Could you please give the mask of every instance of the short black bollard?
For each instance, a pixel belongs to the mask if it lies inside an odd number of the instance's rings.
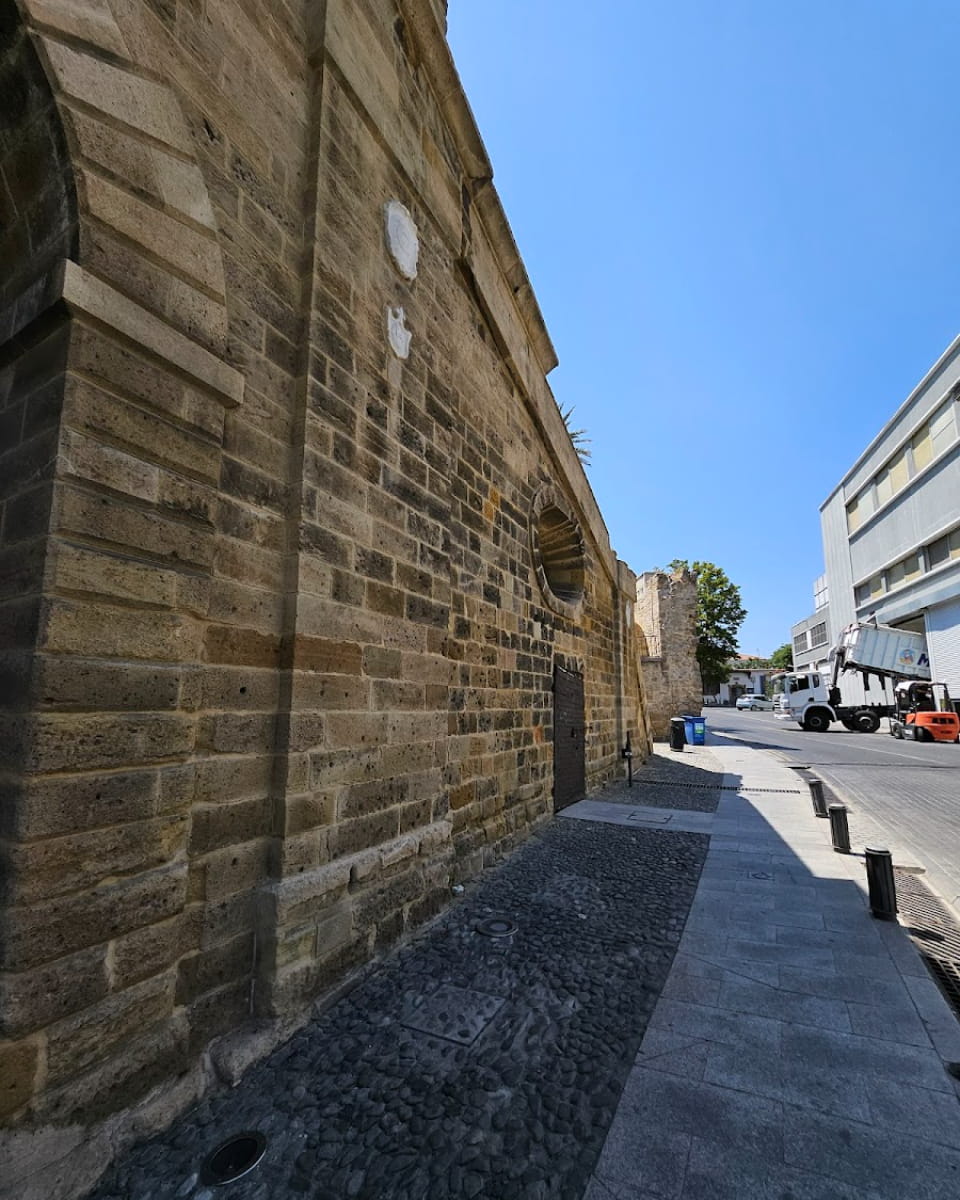
[[[837,853],[850,853],[850,841],[846,806],[839,804],[831,804],[828,809],[833,847]]]
[[[673,717],[670,722],[670,749],[678,751],[682,751],[686,740],[685,733],[685,723],[683,717]]]
[[[898,910],[896,900],[896,891],[891,852],[887,849],[866,847],[865,852],[870,908],[873,916],[883,920],[895,920]]]
[[[817,817],[827,818],[828,814],[823,789],[823,785],[821,781],[817,779],[808,780],[814,812]]]
[[[621,752],[623,758],[627,761],[628,777],[628,787],[632,787],[633,782],[632,769],[632,760],[633,754],[631,744],[630,732],[628,730],[625,744]]]

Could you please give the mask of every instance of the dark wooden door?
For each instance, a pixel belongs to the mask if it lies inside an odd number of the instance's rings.
[[[584,683],[581,675],[556,667],[554,674],[554,807],[557,811],[583,798],[585,789]]]

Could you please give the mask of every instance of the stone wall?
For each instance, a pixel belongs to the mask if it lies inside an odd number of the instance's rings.
[[[81,1192],[117,1149],[285,1035],[331,986],[446,903],[452,882],[473,877],[553,813],[553,670],[583,674],[587,788],[619,774],[625,733],[643,728],[632,606],[637,580],[616,556],[546,381],[556,359],[491,181],[492,173],[449,58],[439,0],[206,0],[21,0],[1,0],[5,76],[33,80],[35,103],[4,132],[3,156],[43,120],[61,203],[36,287],[19,251],[4,317],[5,454],[22,466],[2,521],[9,612],[26,613],[2,659],[16,692],[14,758],[3,766],[0,984],[0,1175],[13,1195],[54,1200]],[[17,210],[43,229],[41,197],[20,191]],[[28,428],[46,438],[39,460],[20,448]],[[30,488],[46,499],[17,507]]]
[[[701,679],[696,656],[697,644],[696,623],[697,601],[696,577],[687,570],[671,574],[655,571],[642,574],[637,581],[636,621],[638,628],[638,643],[646,709],[653,736],[661,740],[669,738],[670,717],[689,713],[700,713],[703,704]]]

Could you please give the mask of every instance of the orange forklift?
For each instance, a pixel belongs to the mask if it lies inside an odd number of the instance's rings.
[[[907,738],[915,741],[960,742],[960,720],[950,700],[949,693],[945,684],[920,681],[906,681],[897,684],[894,689],[894,712],[889,716],[890,735],[902,739]]]

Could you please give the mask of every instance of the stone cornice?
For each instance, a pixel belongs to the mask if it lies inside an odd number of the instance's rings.
[[[70,311],[104,325],[189,378],[194,383],[214,395],[227,409],[239,406],[243,396],[244,376],[155,314],[124,295],[108,283],[71,260],[63,260],[59,270],[59,285],[54,291]]]

